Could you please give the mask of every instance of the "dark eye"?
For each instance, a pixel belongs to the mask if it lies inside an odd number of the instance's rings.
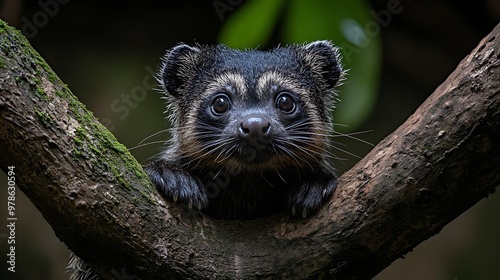
[[[276,107],[282,111],[286,113],[291,113],[295,110],[296,106],[294,99],[292,98],[290,94],[286,93],[282,93],[280,94],[279,94],[276,100]]]
[[[212,104],[212,109],[213,113],[218,115],[222,114],[227,111],[230,107],[230,103],[229,98],[225,95],[219,95],[215,97]]]

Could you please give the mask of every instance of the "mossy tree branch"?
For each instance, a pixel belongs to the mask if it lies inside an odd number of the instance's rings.
[[[370,278],[424,240],[437,233],[446,224],[494,190],[500,183],[500,25],[495,28],[402,126],[385,139],[354,167],[343,175],[331,201],[316,215],[308,219],[290,219],[285,213],[254,221],[219,221],[211,219],[194,210],[187,211],[163,200],[149,182],[142,168],[129,153],[77,100],[20,33],[1,22],[0,28],[0,166],[5,172],[9,166],[15,166],[17,184],[50,223],[59,238],[103,276],[110,279],[135,276],[141,279],[288,278],[292,277],[337,279]]]

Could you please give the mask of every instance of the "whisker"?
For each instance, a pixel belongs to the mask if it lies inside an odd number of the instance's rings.
[[[353,136],[356,135],[372,132],[374,130],[368,130],[366,131],[355,132],[349,133],[343,133],[336,131],[333,132],[337,134],[338,135],[333,135],[330,137],[344,137],[355,140],[360,142],[371,146],[374,147],[375,145],[367,141]]]
[[[300,150],[312,158],[313,158],[317,161],[320,162],[320,159],[314,156],[309,149],[304,148],[299,145],[292,142],[287,142],[288,145],[292,146],[297,149]],[[300,159],[305,162],[312,168],[312,166],[310,162],[306,160],[301,157],[297,157]],[[319,153],[315,152],[314,153],[318,154]]]
[[[211,141],[208,145],[204,145],[199,152],[195,153],[187,153],[187,158],[188,158],[196,154],[199,154],[194,158],[190,159],[188,163],[186,164],[188,165],[195,161],[199,160],[196,166],[200,163],[201,160],[209,155],[214,154],[219,148],[223,153],[224,149],[220,147],[224,147],[230,143],[231,143],[231,140],[227,139],[223,141]],[[224,160],[227,158],[225,156]],[[216,160],[218,157],[217,155]]]
[[[214,162],[219,163],[220,163],[226,160],[231,154],[228,154],[227,151],[229,149],[223,148],[221,148],[220,151],[217,156],[214,160]],[[221,160],[218,159],[222,156],[223,156]]]
[[[289,149],[285,146],[277,144],[275,144],[273,148],[277,147],[279,150],[284,152],[290,156],[297,164],[297,165],[301,165],[299,161],[300,160],[304,161],[306,164],[307,162],[305,159],[301,158],[297,155],[291,150]],[[276,149],[274,150],[278,152]]]
[[[262,171],[260,174],[263,179],[273,188],[274,188],[274,186],[268,179],[267,181],[266,175],[265,177],[263,173],[262,175]]]
[[[149,136],[140,141],[137,145],[140,145],[149,139],[151,139],[151,138],[156,136],[162,133],[170,132],[168,131],[171,129],[164,129],[152,134],[152,135]]]
[[[157,140],[159,141],[155,141],[147,143],[146,143],[139,145],[139,144],[133,147],[127,149],[130,151],[147,146],[157,144],[163,144],[166,142],[163,140]]]
[[[165,129],[154,133],[153,134],[148,136],[139,142],[134,146],[130,148],[127,149],[130,151],[139,148],[141,148],[150,145],[161,143],[165,143],[166,141],[167,140],[152,141],[154,142],[144,143],[148,140],[163,133],[166,133],[170,131],[170,129]]]
[[[158,153],[154,155],[153,155],[141,162],[141,165],[144,165],[149,162],[153,160],[154,159],[160,158],[160,155],[163,153]]]
[[[319,127],[310,121],[302,120],[291,124],[286,127],[287,130],[290,134],[292,141],[288,141],[286,143],[296,141],[293,146],[299,150],[310,156],[316,155],[317,156],[326,156],[326,157],[342,161],[347,160],[337,156],[326,148],[320,147],[316,147],[320,149],[318,150],[307,148],[307,145],[314,145],[317,137],[334,138],[345,137],[371,146],[375,146],[372,143],[354,136],[370,132],[372,131],[364,131],[348,133],[343,133],[336,131],[332,128],[326,127]],[[334,149],[356,158],[360,159],[362,158],[337,146],[341,143],[335,143],[338,145],[328,144],[329,148]],[[332,126],[338,126],[347,127],[347,125],[335,123]],[[313,131],[309,131],[309,127],[314,127]]]
[[[280,173],[278,170],[277,172],[276,172],[280,179],[286,184],[289,184],[287,182]]]
[[[335,149],[339,151],[349,155],[358,159],[362,159],[363,158],[359,156],[347,151],[348,150],[345,150],[333,145],[331,145],[331,148]]]

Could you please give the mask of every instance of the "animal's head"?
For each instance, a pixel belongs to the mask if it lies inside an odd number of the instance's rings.
[[[243,51],[230,49],[222,45],[212,46],[190,46],[182,44],[175,47],[166,54],[159,79],[165,90],[179,155],[185,159],[186,165],[199,167],[229,164],[233,167],[255,170],[269,170],[287,166],[306,167],[321,160],[328,146],[328,137],[331,131],[331,111],[336,98],[335,89],[343,75],[338,49],[327,41],[318,41],[305,45],[295,45],[277,48],[267,52],[254,50]]]

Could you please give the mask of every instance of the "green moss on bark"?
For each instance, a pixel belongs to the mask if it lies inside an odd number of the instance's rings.
[[[11,72],[18,74],[14,78],[18,86],[28,87],[33,95],[37,97],[37,108],[33,113],[47,128],[55,124],[53,117],[47,113],[48,104],[58,99],[56,103],[60,106],[66,102],[69,111],[67,117],[75,120],[78,124],[74,133],[71,153],[75,161],[85,161],[98,170],[103,176],[112,177],[118,180],[121,186],[129,189],[134,188],[150,200],[150,194],[154,189],[142,167],[129,152],[125,146],[118,142],[116,138],[101,124],[97,121],[93,115],[72,93],[53,71],[44,59],[31,46],[28,41],[19,31],[0,20],[0,51],[4,54],[0,59],[0,68],[18,67],[29,68]],[[129,179],[133,177],[138,178],[142,185],[132,186]],[[46,89],[47,80],[51,85],[55,94]],[[28,61],[18,62],[20,57]],[[27,76],[20,73],[33,73]]]
[[[44,112],[36,110],[35,109],[35,114],[37,115],[39,120],[44,124],[44,126],[48,128],[49,127],[53,124],[53,120],[52,119],[49,115]]]

